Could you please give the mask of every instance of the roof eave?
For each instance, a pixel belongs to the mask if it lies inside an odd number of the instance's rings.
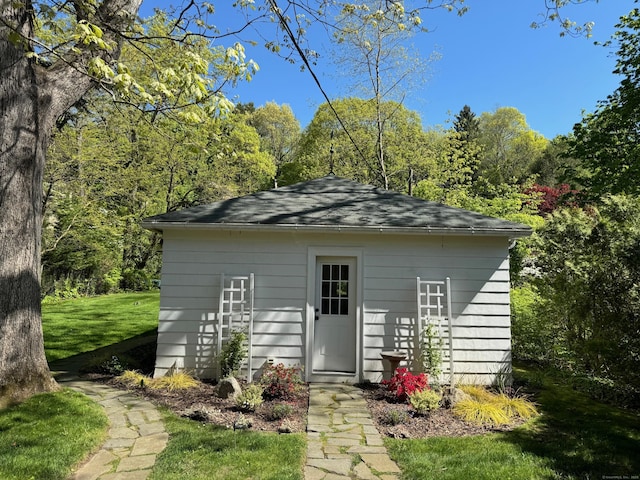
[[[166,222],[144,221],[141,225],[147,229],[159,231],[180,229],[199,230],[240,231],[274,231],[281,232],[296,231],[313,233],[330,231],[337,232],[395,234],[416,235],[435,234],[439,235],[490,236],[497,236],[513,238],[521,238],[529,236],[533,233],[530,228],[506,228],[500,229],[484,227],[433,227],[429,226],[417,227],[371,226],[318,225],[290,224],[259,224],[207,223],[183,222]]]

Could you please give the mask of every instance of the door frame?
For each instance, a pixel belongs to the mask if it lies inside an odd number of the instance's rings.
[[[362,377],[363,325],[363,260],[363,248],[351,247],[308,247],[307,272],[306,332],[305,359],[305,381],[310,382],[342,383],[347,382],[355,383],[360,381]],[[354,278],[356,282],[355,312],[356,332],[354,345],[356,356],[355,362],[356,366],[355,373],[330,372],[321,374],[314,374],[312,370],[313,362],[315,311],[315,306],[317,295],[317,257],[342,257],[355,259],[355,273]]]

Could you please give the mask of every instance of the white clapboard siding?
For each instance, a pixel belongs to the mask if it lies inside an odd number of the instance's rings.
[[[419,344],[417,337],[416,277],[436,281],[451,278],[453,356],[456,381],[491,383],[500,372],[510,369],[510,324],[508,242],[505,238],[333,233],[327,234],[243,232],[185,231],[166,230],[164,236],[161,299],[156,375],[161,375],[174,365],[186,368],[203,377],[216,375],[216,357],[215,346],[220,275],[244,275],[255,273],[253,355],[254,377],[266,362],[282,362],[288,365],[305,365],[307,327],[309,248],[357,248],[362,252],[361,277],[362,283],[360,377],[377,382],[389,373],[379,354],[385,350],[403,350],[408,354],[407,365],[415,368]]]

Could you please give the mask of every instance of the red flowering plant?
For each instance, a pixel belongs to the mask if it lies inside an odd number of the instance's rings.
[[[408,401],[410,395],[417,391],[422,391],[429,388],[427,375],[424,372],[417,375],[412,374],[407,368],[401,367],[403,368],[397,368],[393,377],[389,380],[383,380],[382,384],[387,386],[387,390],[393,393],[395,397],[398,401],[404,402]]]
[[[284,364],[280,363],[276,365],[266,365],[263,374],[260,379],[259,383],[264,387],[263,397],[267,399],[289,399],[295,397],[299,392],[302,386],[301,372],[301,368],[297,366],[287,367]]]

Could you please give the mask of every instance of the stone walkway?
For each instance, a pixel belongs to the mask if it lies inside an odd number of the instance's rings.
[[[383,441],[371,418],[361,391],[352,386],[344,384],[310,384],[310,393],[307,432],[308,440],[307,463],[305,469],[305,480],[398,480],[400,472],[398,466],[391,460],[384,446]]]
[[[73,480],[143,480],[148,477],[158,455],[166,446],[168,439],[160,414],[153,404],[134,395],[93,382],[77,380],[66,380],[60,382],[63,386],[72,388],[87,395],[103,407],[110,423],[107,440],[100,449],[88,462],[81,466],[71,478]]]

